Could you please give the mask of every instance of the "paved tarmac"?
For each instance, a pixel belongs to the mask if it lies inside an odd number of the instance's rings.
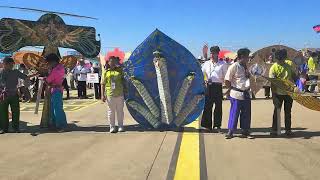
[[[269,128],[271,124],[273,106],[271,100],[258,99],[252,102],[252,129],[255,140],[237,138],[225,140],[223,134],[207,133],[199,133],[197,122],[186,128],[183,133],[176,130],[163,131],[147,130],[137,125],[125,108],[125,115],[126,133],[108,134],[106,115],[107,106],[100,102],[92,103],[78,111],[67,112],[69,131],[64,133],[57,133],[50,131],[39,130],[40,115],[35,115],[31,112],[22,112],[21,119],[22,133],[0,135],[0,180],[97,180],[115,179],[119,180],[144,179],[160,180],[169,179],[252,180],[272,180],[276,179],[287,180],[315,180],[320,178],[320,123],[319,112],[314,112],[294,103],[292,114],[294,136],[290,138],[283,136],[274,139],[269,136]],[[231,104],[227,101],[223,101],[223,128],[227,128],[228,111]],[[80,100],[84,101],[94,101],[92,100]]]

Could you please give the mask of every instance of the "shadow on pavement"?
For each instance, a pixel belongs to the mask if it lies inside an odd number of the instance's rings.
[[[298,127],[296,128],[291,128],[294,134],[291,136],[287,136],[283,134],[279,136],[269,136],[270,128],[252,128],[251,131],[253,136],[258,139],[259,138],[297,138],[310,139],[313,137],[320,137],[320,131],[309,131],[305,128]],[[176,128],[164,127],[156,129],[147,128],[137,124],[134,125],[129,125],[125,126],[126,132],[177,132],[200,133],[209,135],[213,135],[218,134],[211,131],[205,131],[197,129],[192,127]],[[79,121],[72,121],[73,123],[68,124],[68,126],[64,132],[98,132],[100,133],[105,132],[105,133],[109,132],[109,125],[99,125],[87,127],[83,126],[78,126],[76,123]],[[52,133],[58,133],[55,129],[42,128],[38,125],[29,125],[28,122],[20,121],[20,125],[21,133],[29,133],[33,136],[37,136],[41,134]],[[222,133],[227,133],[228,129],[222,129]],[[239,129],[236,133],[242,133]],[[10,126],[11,128],[11,121]]]
[[[181,128],[174,128],[164,127],[156,129],[148,128],[142,126],[138,124],[134,124],[136,125],[129,125],[125,126],[126,133],[127,132],[167,132],[165,131],[173,132],[189,132],[198,133],[199,131],[198,129],[189,127]],[[90,127],[84,126],[78,126],[76,123],[79,121],[70,121],[73,123],[69,123],[67,128],[64,129],[64,132],[109,132],[110,129],[108,125],[104,125],[88,126]],[[20,127],[21,133],[29,133],[33,136],[37,136],[41,134],[52,133],[58,133],[58,131],[54,129],[46,128],[40,128],[40,125],[31,125],[24,121],[20,121]],[[11,128],[11,124],[10,122],[10,126]]]

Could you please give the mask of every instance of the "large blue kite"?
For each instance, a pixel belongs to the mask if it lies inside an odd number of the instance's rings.
[[[129,59],[124,65],[124,70],[126,82],[128,89],[125,93],[126,103],[129,111],[135,120],[143,126],[152,128],[173,127],[179,127],[190,123],[197,119],[202,112],[204,105],[204,79],[200,65],[193,55],[184,47],[160,31],[156,30],[136,48]]]

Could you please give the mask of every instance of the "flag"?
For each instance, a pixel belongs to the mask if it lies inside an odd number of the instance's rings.
[[[320,25],[315,25],[317,26],[313,26],[313,30],[318,33],[320,33]]]

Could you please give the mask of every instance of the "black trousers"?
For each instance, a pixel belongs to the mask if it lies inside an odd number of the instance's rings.
[[[67,93],[67,99],[71,98],[70,97],[69,86],[65,77],[62,84]]]
[[[96,99],[100,99],[101,97],[101,87],[100,83],[94,83],[95,97]]]
[[[309,74],[309,79],[310,81],[314,80],[318,80],[318,76],[310,75]],[[310,85],[310,92],[314,92],[317,85],[318,84],[312,84],[314,85]]]
[[[78,97],[81,98],[86,98],[87,97],[86,86],[86,81],[78,81],[78,88],[77,86],[78,90]]]
[[[270,97],[271,87],[269,86],[265,86],[263,87],[265,91],[265,97]]]
[[[293,99],[288,95],[283,95],[273,94],[272,97],[273,98],[274,110],[273,117],[272,130],[275,131],[277,130],[277,109],[281,109],[283,102],[284,104],[285,122],[285,129],[287,130],[291,130],[291,112],[293,101]]]
[[[222,103],[223,97],[222,84],[217,83],[213,83],[213,84],[207,86],[206,90],[205,101],[205,105],[203,113],[201,122],[201,126],[206,128],[211,129],[215,127],[221,127],[222,117]],[[212,113],[213,105],[215,104],[214,114],[214,118],[213,119],[214,123],[212,123]],[[214,124],[213,126],[212,128],[212,124]]]

